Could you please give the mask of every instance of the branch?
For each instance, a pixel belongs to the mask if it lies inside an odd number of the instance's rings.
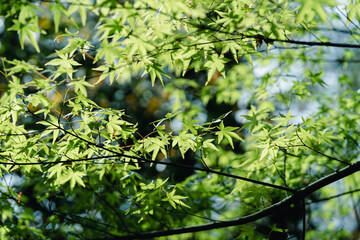
[[[334,157],[328,155],[320,151],[319,151],[312,147],[306,144],[305,143],[300,137],[297,130],[296,129],[296,134],[298,138],[305,147],[319,154],[328,158],[339,162],[349,166],[351,164],[349,163]]]
[[[287,40],[276,39],[268,38],[264,39],[268,41],[269,41],[289,43],[301,45],[316,46],[326,46],[330,47],[347,48],[360,48],[360,45],[356,44],[337,43],[329,42],[315,42],[292,40],[291,39]]]
[[[217,171],[205,168],[201,168],[184,164],[168,162],[162,162],[156,161],[143,157],[139,157],[126,154],[115,151],[87,140],[76,134],[63,128],[59,125],[57,125],[37,115],[28,109],[27,112],[33,116],[43,121],[47,122],[53,126],[67,134],[68,134],[88,144],[96,147],[111,153],[115,155],[107,157],[122,157],[150,163],[153,163],[166,165],[185,168],[204,172],[208,173],[212,173],[223,176],[229,177],[240,180],[250,182],[252,183],[269,187],[276,189],[287,191],[294,193],[296,190],[290,188],[277,185],[252,179],[231,174]],[[64,163],[68,163],[98,159],[103,157],[93,157],[95,158],[81,159],[77,159],[61,161],[53,162],[42,162],[26,163],[6,162],[1,163],[3,164],[12,165],[17,166],[26,165],[57,164]]]
[[[341,43],[327,42],[305,41],[296,40],[288,39],[277,39],[273,38],[265,37],[264,36],[259,34],[257,35],[247,35],[240,33],[239,34],[240,37],[221,39],[206,42],[190,44],[191,45],[185,45],[185,47],[198,47],[198,46],[210,44],[222,42],[241,41],[248,38],[253,39],[263,40],[266,43],[280,42],[285,43],[289,43],[298,45],[317,46],[337,47],[340,48],[360,48],[360,44],[351,44]],[[178,50],[182,48],[180,47],[176,47],[174,48],[169,48],[151,55],[149,56],[154,56],[160,53],[164,53],[169,51]],[[254,52],[256,52],[255,49]]]
[[[26,202],[20,201],[15,197],[8,193],[1,191],[0,190],[0,194],[6,196],[8,200],[12,200],[17,203],[16,204],[21,206],[24,207],[32,208],[33,209],[38,210],[47,214],[50,216],[52,215],[56,215],[64,219],[65,220],[75,223],[73,224],[78,224],[79,222],[74,220],[73,218],[84,220],[92,223],[94,224],[89,224],[85,222],[82,222],[81,225],[88,229],[91,229],[102,233],[112,237],[118,237],[107,228],[118,229],[116,227],[100,221],[96,221],[92,219],[76,215],[69,217],[67,213],[65,213],[57,211],[51,211],[44,207],[39,204],[34,205],[30,205],[30,204]],[[98,226],[100,225],[104,226],[105,229],[104,229]]]
[[[334,182],[352,174],[360,170],[360,161],[328,175],[303,188],[291,196],[286,198],[281,201],[270,206],[264,209],[249,215],[226,221],[218,223],[207,224],[185,227],[175,228],[170,230],[160,231],[155,231],[133,235],[129,235],[116,238],[118,239],[137,239],[152,238],[177,234],[188,233],[203,231],[233,226],[241,225],[253,222],[268,216],[275,213],[280,210],[288,207],[292,204],[302,200],[314,192]]]
[[[0,164],[6,165],[19,166],[33,165],[64,164],[69,164],[75,162],[90,161],[99,159],[119,157],[123,157],[137,160],[150,163],[159,164],[178,167],[192,169],[192,170],[206,172],[228,177],[252,183],[269,187],[276,189],[287,191],[294,193],[297,191],[290,188],[277,185],[252,179],[231,174],[217,171],[209,169],[192,166],[178,163],[166,162],[155,161],[150,159],[119,153],[105,148],[103,149],[114,153],[116,154],[108,156],[103,156],[88,158],[73,159],[61,161],[47,162],[30,162],[24,163],[10,162],[0,162]],[[99,148],[100,146],[95,145]]]
[[[314,200],[306,202],[306,204],[316,203],[330,200],[336,198],[346,195],[351,194],[357,192],[359,192],[360,190],[360,189],[356,189],[354,190],[353,190],[345,192],[339,194],[324,198]]]

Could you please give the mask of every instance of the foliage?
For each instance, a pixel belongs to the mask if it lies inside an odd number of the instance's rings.
[[[0,111],[1,239],[69,239],[120,238],[129,239],[163,237],[170,239],[285,239],[292,236],[299,238],[326,239],[335,231],[338,239],[356,237],[360,224],[350,225],[355,211],[357,217],[359,196],[357,188],[360,150],[360,83],[354,63],[358,62],[356,51],[360,47],[359,18],[359,1],[265,0],[186,1],[155,0],[125,1],[101,0],[30,1],[22,0],[0,4],[1,88]],[[337,207],[336,200],[342,201],[341,207]]]

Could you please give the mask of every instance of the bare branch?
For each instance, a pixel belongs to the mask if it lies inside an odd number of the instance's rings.
[[[357,189],[353,190],[345,192],[339,194],[324,198],[314,200],[306,202],[306,204],[310,204],[315,203],[326,201],[336,198],[346,195],[351,194],[357,192],[359,192],[360,190],[360,189]]]
[[[178,167],[191,169],[195,171],[200,171],[208,173],[211,173],[244,181],[272,188],[291,192],[295,194],[296,190],[290,188],[269,183],[253,179],[213,170],[205,168],[202,168],[184,164],[169,162],[160,161],[156,161],[142,157],[134,156],[115,151],[93,142],[87,140],[78,135],[77,134],[63,128],[59,125],[57,125],[37,115],[28,109],[27,112],[33,116],[41,120],[41,121],[45,121],[63,132],[72,136],[78,139],[87,143],[87,144],[106,151],[113,154],[109,156],[100,156],[89,158],[72,159],[68,160],[49,162],[40,161],[38,162],[29,162],[21,163],[15,162],[10,159],[3,157],[9,161],[5,162],[0,162],[0,164],[15,166],[37,165],[58,164],[69,164],[75,162],[89,161],[106,158],[122,157],[137,160],[141,162],[153,163],[165,165]]]
[[[339,180],[356,172],[360,170],[360,162],[357,162],[340,170],[330,174],[318,180],[303,188],[291,196],[284,199],[264,209],[249,215],[218,223],[213,223],[194,226],[187,227],[175,228],[170,230],[162,231],[156,231],[138,234],[134,235],[129,235],[120,237],[117,239],[136,239],[153,238],[163,236],[167,236],[177,234],[196,232],[227,227],[241,225],[256,221],[263,218],[271,215],[282,209],[289,207],[292,204],[301,201],[306,197],[318,190],[330,184]]]
[[[321,155],[333,160],[337,161],[346,165],[350,165],[350,163],[344,161],[334,157],[328,155],[320,151],[319,151],[312,147],[304,143],[304,142],[300,137],[297,130],[296,129],[296,134],[299,139],[304,146],[309,149]]]

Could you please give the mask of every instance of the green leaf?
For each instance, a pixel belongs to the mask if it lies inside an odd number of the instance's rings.
[[[73,66],[81,66],[81,64],[77,62],[67,54],[62,54],[58,52],[58,56],[61,58],[54,59],[50,61],[45,64],[46,66],[48,65],[59,66],[56,71],[56,75],[55,73],[54,78],[55,79],[62,74],[65,73],[72,79],[72,75],[75,71],[73,68]]]
[[[204,141],[203,144],[203,148],[208,148],[212,149],[216,151],[219,151],[219,149],[211,142],[215,140],[213,139],[208,139]]]
[[[290,120],[294,118],[294,117],[291,116],[291,112],[289,109],[289,111],[285,117],[281,114],[279,114],[283,117],[279,118],[275,118],[271,120],[279,122],[274,128],[277,128],[281,126],[286,126]]]
[[[55,32],[57,32],[59,31],[59,27],[62,13],[63,14],[66,14],[67,11],[65,7],[61,4],[54,4],[50,6],[50,11],[53,12],[54,16],[53,18],[54,20]]]
[[[326,5],[331,6],[336,6],[337,2],[334,0],[318,0],[314,1],[304,0],[298,0],[301,4],[300,8],[298,12],[296,22],[298,23],[302,23],[302,22],[305,17],[306,16],[312,16],[315,11],[322,21],[326,23],[327,21],[327,14],[324,9],[325,4]],[[307,21],[312,21],[313,19],[308,17]]]
[[[87,15],[86,8],[84,6],[80,6],[79,8],[79,12],[81,19],[82,25],[84,26],[86,25],[86,21]]]
[[[220,143],[224,137],[227,139],[231,147],[234,149],[233,140],[231,139],[235,138],[235,139],[243,141],[243,139],[237,134],[231,131],[233,131],[239,128],[233,127],[225,127],[223,123],[223,121],[222,120],[220,124],[217,128],[221,131],[218,131],[215,133],[218,137],[218,143]]]
[[[168,143],[168,138],[166,137],[162,137],[164,138],[146,138],[141,145],[142,148],[147,152],[152,152],[152,160],[156,160],[156,158],[160,150],[164,155],[166,157],[167,157],[167,153],[166,148],[165,148]]]
[[[20,43],[22,49],[24,49],[25,37],[29,37],[28,38],[38,53],[40,50],[36,39],[35,38],[34,34],[37,33],[44,33],[44,31],[41,31],[38,26],[38,22],[36,18],[32,18],[29,22],[25,23],[22,22],[18,20],[14,20],[13,19],[14,25],[9,28],[10,31],[17,31],[19,35]]]
[[[87,96],[87,92],[86,87],[93,87],[93,85],[86,81],[85,82],[85,78],[82,79],[73,81],[69,83],[69,86],[74,86],[74,89],[76,93],[81,94],[84,96]]]
[[[197,145],[193,139],[196,137],[192,134],[184,133],[180,133],[180,135],[173,138],[173,142],[172,145],[173,147],[177,145],[179,145],[178,146],[183,159],[184,158],[184,154],[190,149],[193,151],[196,151],[196,147]]]
[[[71,171],[70,169],[69,174],[72,174],[70,181],[70,188],[73,189],[74,189],[74,188],[76,184],[76,183],[82,186],[83,187],[85,187],[85,185],[81,177],[85,175],[86,174],[76,171],[77,172],[72,172],[72,169]]]
[[[158,78],[163,86],[164,86],[162,76],[163,75],[168,78],[170,78],[161,68],[160,69],[161,65],[157,63],[153,62],[152,64],[147,66],[146,69],[142,75],[143,77],[146,73],[150,73],[150,76],[152,85],[153,87],[156,79],[157,78]]]
[[[207,81],[205,85],[207,85],[210,81],[214,74],[216,70],[224,77],[225,77],[225,62],[226,64],[229,60],[229,59],[221,57],[220,58],[217,54],[213,54],[209,60],[204,64],[204,67],[208,68],[209,70],[208,69]]]

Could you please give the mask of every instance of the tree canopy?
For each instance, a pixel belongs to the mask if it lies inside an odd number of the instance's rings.
[[[1,239],[228,239],[355,239],[360,235],[359,201],[360,139],[360,81],[357,69],[360,40],[360,0],[308,0],[287,1],[283,0],[64,0],[7,0],[0,3],[0,173],[0,233]]]

